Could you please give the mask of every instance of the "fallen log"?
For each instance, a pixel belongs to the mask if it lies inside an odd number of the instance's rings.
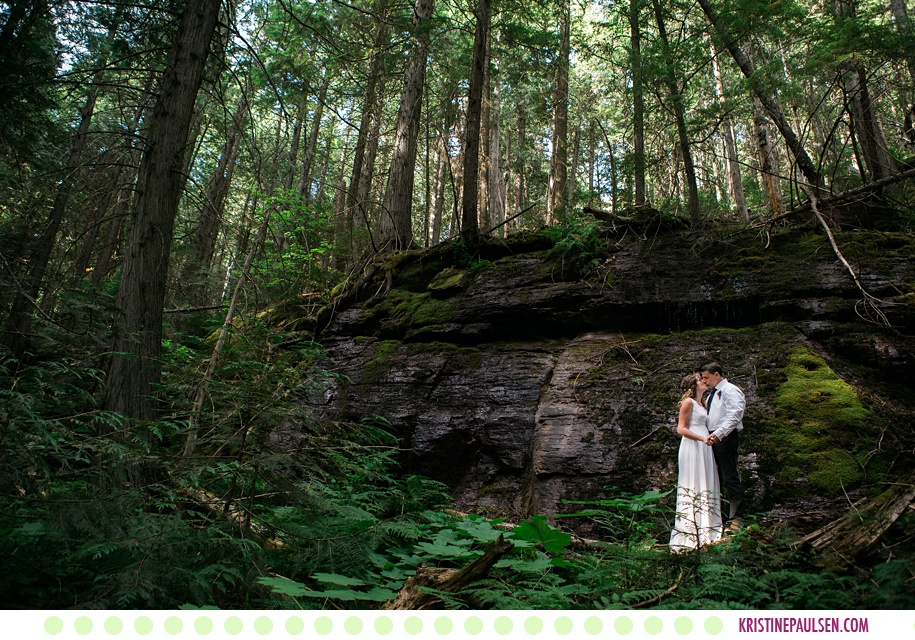
[[[915,168],[888,177],[832,195],[821,197],[818,204],[822,207],[834,206],[893,184],[908,179],[915,178]],[[812,210],[812,201],[807,201],[780,215],[762,221],[766,226],[786,218],[808,211]]]
[[[915,498],[915,482],[908,482],[895,484],[872,500],[867,501],[861,507],[854,507],[845,515],[804,537],[801,542],[810,544],[814,550],[826,555],[840,558],[849,562],[875,544],[909,506]]]
[[[283,540],[276,536],[271,536],[269,530],[264,526],[250,518],[250,514],[235,504],[229,503],[208,491],[199,488],[186,487],[181,490],[188,497],[218,518],[223,518],[244,531],[264,547],[270,549],[277,549],[283,546]]]
[[[420,590],[423,587],[446,593],[457,593],[473,583],[483,579],[500,558],[514,547],[513,543],[505,540],[501,534],[498,539],[491,543],[481,556],[462,569],[446,569],[420,566],[414,576],[408,578],[395,599],[382,607],[387,610],[429,610],[442,608],[444,602],[436,595]]]

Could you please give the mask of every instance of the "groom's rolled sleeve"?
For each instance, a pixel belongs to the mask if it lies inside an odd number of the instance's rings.
[[[736,429],[742,426],[742,420],[745,408],[745,398],[743,393],[736,387],[731,387],[722,391],[721,397],[715,400],[723,404],[722,414],[714,434],[719,440],[723,439]]]

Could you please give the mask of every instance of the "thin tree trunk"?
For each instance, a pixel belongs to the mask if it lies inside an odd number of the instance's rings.
[[[219,159],[206,194],[197,227],[191,242],[191,251],[181,275],[179,286],[185,289],[186,293],[182,301],[189,306],[202,306],[207,304],[208,288],[201,278],[205,278],[211,266],[228,195],[237,163],[243,129],[247,121],[249,106],[247,98],[243,96],[233,118]]]
[[[330,81],[330,74],[326,74],[318,94],[308,142],[300,176],[297,185],[297,192],[300,196],[304,196],[306,200],[311,200],[314,164],[317,152],[318,141],[323,113]]]
[[[411,38],[411,52],[404,74],[404,84],[396,127],[388,181],[382,204],[382,241],[385,248],[404,249],[411,247],[413,243],[411,208],[420,119],[429,45],[429,24],[432,13],[434,0],[416,0],[414,7],[413,34]]]
[[[491,141],[491,113],[492,109],[491,88],[491,38],[486,41],[485,55],[483,67],[483,85],[481,109],[480,156],[478,195],[478,223],[482,233],[493,227],[490,214],[490,181],[491,159],[490,153]]]
[[[108,369],[103,407],[131,418],[152,419],[156,412],[155,388],[160,379],[163,308],[174,224],[185,179],[181,173],[195,102],[217,23],[221,0],[188,0],[161,84],[148,133],[138,181],[138,196],[133,214],[117,300],[122,316],[118,319],[113,352]]]
[[[749,82],[751,89],[781,134],[792,153],[799,168],[809,184],[819,187],[821,183],[821,178],[817,169],[784,114],[782,109],[775,96],[768,94],[761,85],[753,62],[741,48],[742,41],[729,34],[709,0],[698,0],[708,20],[712,25],[726,44],[728,50],[735,62]]]
[[[731,117],[726,113],[727,107],[721,71],[718,61],[718,52],[713,42],[711,48],[713,73],[715,80],[715,92],[716,98],[724,114],[722,124],[722,128],[728,172],[728,180],[729,190],[739,217],[743,221],[749,221],[749,213],[747,208],[738,158],[738,152]]]
[[[447,151],[444,134],[437,136],[435,162],[435,173],[433,194],[434,201],[431,214],[431,234],[430,241],[431,245],[435,245],[439,243],[441,238],[442,222],[442,216],[444,211]]]
[[[15,357],[22,358],[30,342],[29,335],[31,331],[31,311],[44,285],[45,276],[67,208],[67,203],[88,137],[88,131],[93,117],[100,88],[104,78],[104,69],[108,58],[103,56],[89,86],[84,106],[80,111],[80,121],[73,136],[70,151],[47,222],[29,257],[29,268],[23,289],[18,292],[10,312],[10,324],[6,338]],[[119,27],[120,19],[109,29],[108,40],[112,40]]]
[[[566,204],[567,210],[571,211],[574,204],[577,188],[577,182],[578,160],[580,154],[581,136],[581,126],[576,126],[574,134],[571,152],[568,164],[569,169],[567,177],[567,191]]]
[[[630,60],[633,103],[633,161],[634,173],[633,184],[634,188],[633,205],[637,207],[643,207],[646,203],[646,169],[644,127],[644,101],[641,52],[640,11],[642,0],[630,0]]]
[[[505,218],[505,203],[503,197],[504,191],[502,179],[501,158],[501,127],[501,88],[500,79],[497,72],[496,77],[490,76],[490,83],[492,95],[489,122],[489,173],[488,177],[489,187],[489,224],[486,228],[492,228],[502,223]],[[499,66],[497,61],[496,69],[498,73]]]
[[[601,131],[608,149],[610,169],[611,199],[611,211],[613,215],[617,214],[618,202],[616,178],[616,169],[615,158],[612,145],[603,125],[598,119],[597,123]]]
[[[513,140],[511,128],[507,128],[505,132],[505,139],[504,170],[502,182],[503,194],[502,198],[504,203],[503,215],[507,216],[509,211],[514,211],[512,199],[515,193],[513,189],[514,176],[513,173]],[[506,236],[509,229],[509,225],[503,227]]]
[[[905,0],[890,0],[889,5],[897,31],[904,37],[911,37],[913,33],[912,23],[908,14]],[[906,60],[911,82],[909,89],[910,93],[915,84],[915,49],[910,47],[905,50]],[[912,101],[911,93],[903,102],[905,104]]]
[[[568,118],[569,96],[570,40],[571,6],[570,0],[562,0],[560,8],[560,40],[557,64],[553,111],[553,142],[547,203],[547,224],[553,224],[566,213],[568,170]]]
[[[117,200],[111,214],[104,241],[97,256],[91,280],[97,287],[112,269],[112,262],[132,203],[136,195],[135,185],[141,156],[141,147],[136,143],[131,150],[130,159],[127,170],[120,173],[125,174],[122,184],[119,188]]]
[[[593,119],[589,122],[588,143],[589,147],[588,152],[588,203],[590,206],[593,202],[595,193],[595,171],[596,147],[595,124]]]
[[[515,155],[517,159],[516,163],[517,167],[516,172],[517,193],[516,206],[518,209],[526,200],[525,167],[526,160],[525,157],[525,147],[527,123],[527,118],[523,107],[519,102],[517,109],[517,124],[518,132]],[[515,226],[520,228],[520,221]]]
[[[677,130],[686,178],[688,194],[688,209],[690,218],[695,224],[700,218],[698,187],[695,167],[686,126],[682,92],[672,66],[675,62],[672,55],[659,0],[652,0],[653,7],[659,34],[666,61],[669,66],[666,74],[669,93],[675,117]]]
[[[476,24],[466,117],[463,172],[462,215],[461,234],[466,240],[475,241],[479,237],[478,202],[481,113],[485,74],[484,70],[491,17],[491,0],[479,0],[475,11]]]
[[[305,116],[307,112],[307,97],[303,95],[299,101],[296,111],[296,115],[291,138],[288,164],[285,170],[284,175],[283,187],[287,192],[292,189],[295,178],[295,169],[298,164],[298,159],[301,142]]]
[[[366,200],[368,196],[374,167],[374,159],[377,151],[384,82],[384,74],[386,57],[384,48],[388,38],[389,29],[387,18],[388,1],[380,1],[374,15],[377,25],[369,73],[366,84],[358,136],[353,153],[353,163],[346,204],[347,226],[350,230],[367,229],[368,211]],[[350,254],[356,255],[361,252],[362,248],[356,245],[357,241],[354,236]]]
[[[767,202],[770,217],[775,217],[781,215],[784,209],[780,180],[778,158],[765,108],[758,95],[751,95],[753,110],[753,130],[759,155],[760,169],[760,178]],[[751,43],[747,43],[745,57],[753,65],[753,52]]]
[[[845,86],[849,112],[853,122],[853,130],[857,135],[862,147],[864,158],[871,180],[876,181],[896,175],[897,171],[893,157],[889,152],[884,134],[874,112],[865,70],[858,57],[853,57],[845,63]],[[840,29],[843,22],[856,20],[856,9],[855,0],[836,0],[835,10]]]
[[[753,102],[754,111],[753,124],[760,160],[760,174],[767,200],[769,215],[773,217],[783,214],[784,209],[778,172],[778,160],[769,129],[769,123],[765,116],[763,107],[759,100],[754,97]]]
[[[150,99],[146,98],[138,105],[133,118],[125,132],[125,138],[131,140],[129,152],[116,166],[107,190],[97,209],[98,214],[95,229],[91,235],[85,239],[83,248],[77,261],[76,273],[77,277],[84,276],[88,269],[99,233],[104,226],[104,240],[99,248],[92,271],[91,281],[97,287],[109,271],[109,264],[116,247],[118,238],[132,198],[140,157],[140,148],[136,139],[136,133],[150,105]],[[112,197],[115,201],[114,210],[109,214],[109,209]],[[150,79],[146,94],[151,93],[152,79]]]
[[[241,290],[249,275],[255,256],[266,238],[271,212],[268,208],[254,241],[249,250],[242,271],[236,283],[225,318],[206,369],[196,391],[194,403],[188,423],[188,433],[183,452],[183,457],[189,457],[194,454],[199,436],[198,431],[199,419],[208,393],[209,387],[233,322]]]

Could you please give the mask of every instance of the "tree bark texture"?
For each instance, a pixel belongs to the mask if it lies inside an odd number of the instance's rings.
[[[478,212],[480,137],[482,110],[482,101],[485,79],[486,50],[489,37],[491,14],[491,0],[478,0],[476,11],[476,26],[470,79],[465,136],[463,172],[462,217],[462,236],[471,241],[476,240],[480,233]]]
[[[457,593],[472,584],[487,577],[490,570],[500,559],[514,547],[513,543],[505,540],[501,534],[498,539],[489,544],[483,554],[462,569],[442,569],[426,567],[420,567],[415,575],[407,580],[395,600],[388,603],[382,608],[386,610],[431,610],[443,608],[444,604],[437,596],[419,590],[419,587],[427,587],[448,593]]]
[[[152,114],[139,174],[136,201],[130,225],[117,302],[122,317],[118,318],[113,352],[108,369],[104,405],[106,409],[119,412],[130,418],[151,419],[155,416],[155,388],[162,374],[159,359],[161,352],[163,309],[174,224],[185,181],[183,173],[185,152],[197,95],[217,23],[221,0],[188,0],[180,26],[162,77],[157,101]]]
[[[644,96],[641,51],[640,12],[642,0],[630,0],[630,66],[633,102],[633,166],[634,170],[633,183],[633,206],[640,207],[646,205],[646,170],[644,126]]]
[[[492,226],[490,211],[490,181],[491,159],[490,151],[491,145],[491,122],[492,108],[491,85],[491,34],[486,43],[485,54],[483,66],[483,84],[481,108],[481,118],[478,191],[478,222],[481,232],[485,234]]]
[[[715,92],[716,98],[725,115],[722,122],[722,130],[726,159],[729,192],[741,221],[749,221],[749,216],[743,187],[735,135],[731,118],[726,113],[727,105],[721,71],[718,59],[718,52],[716,47],[712,44],[711,52],[712,56],[712,66],[715,83]]]
[[[299,196],[311,200],[314,167],[323,112],[330,81],[330,75],[326,74],[318,94],[306,151],[296,189]]]
[[[499,225],[505,220],[505,206],[501,159],[501,90],[500,79],[497,75],[490,75],[491,99],[491,107],[489,123],[489,173],[488,177],[489,187],[489,228]],[[498,61],[495,69],[498,73]]]
[[[910,38],[913,34],[913,30],[911,20],[908,14],[905,0],[890,0],[889,5],[897,31],[903,36]],[[915,86],[915,50],[908,48],[905,52],[906,60],[912,86]],[[904,103],[911,103],[913,99],[910,93]],[[908,89],[911,92],[912,88]]]
[[[369,72],[366,82],[359,130],[355,147],[353,151],[353,162],[346,203],[347,228],[351,230],[352,238],[351,254],[356,256],[363,250],[354,233],[358,230],[366,230],[369,209],[366,202],[369,193],[375,155],[377,150],[384,82],[385,64],[386,58],[384,48],[388,38],[389,30],[387,16],[388,1],[379,3],[375,13],[375,19],[377,24]]]
[[[206,193],[197,226],[191,241],[191,250],[181,275],[179,286],[185,289],[186,294],[183,301],[189,306],[201,306],[207,304],[208,289],[205,282],[201,282],[211,267],[228,195],[237,163],[243,129],[247,121],[249,106],[246,98],[243,96],[229,127],[224,145]]]
[[[411,41],[411,51],[404,75],[404,84],[395,132],[389,176],[382,205],[382,243],[385,248],[408,249],[413,243],[411,211],[414,177],[422,102],[430,39],[429,24],[433,8],[433,0],[416,0],[414,7],[413,34]]]
[[[848,109],[852,122],[852,131],[857,137],[862,149],[866,167],[870,180],[876,181],[892,176],[897,172],[894,160],[888,149],[884,134],[875,114],[867,79],[867,74],[860,59],[854,56],[845,63],[843,72],[845,81],[845,89]],[[835,8],[836,18],[840,28],[844,22],[857,20],[855,0],[836,0]]]
[[[552,224],[566,213],[566,189],[568,177],[568,118],[569,96],[570,40],[571,5],[569,0],[563,0],[560,9],[560,37],[553,108],[553,145],[550,168],[549,187],[547,202],[547,224]]]

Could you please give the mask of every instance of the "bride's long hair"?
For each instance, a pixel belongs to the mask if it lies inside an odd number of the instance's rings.
[[[680,388],[682,394],[677,406],[680,407],[688,398],[696,398],[697,394],[698,383],[700,379],[700,375],[697,373],[687,374],[681,381]],[[696,400],[701,404],[701,398]]]

